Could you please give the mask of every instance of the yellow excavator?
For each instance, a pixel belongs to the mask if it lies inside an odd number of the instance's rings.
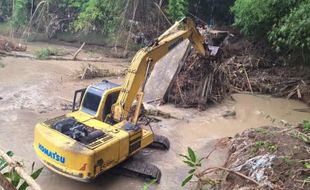
[[[36,154],[46,167],[55,172],[64,176],[81,181],[89,181],[95,178],[101,173],[110,169],[119,167],[123,171],[128,171],[137,173],[143,176],[159,180],[161,175],[160,171],[156,166],[139,162],[129,162],[130,158],[140,150],[151,145],[158,145],[168,149],[169,145],[168,139],[161,136],[154,135],[152,131],[144,128],[138,122],[143,96],[144,86],[148,75],[156,62],[185,39],[189,39],[193,46],[200,54],[205,55],[205,49],[203,43],[203,38],[197,29],[194,22],[188,18],[183,18],[172,26],[159,37],[146,47],[137,52],[132,61],[124,82],[121,86],[108,81],[102,81],[85,89],[77,90],[74,95],[72,112],[40,123],[35,126],[34,147]],[[136,106],[132,105],[136,99]]]

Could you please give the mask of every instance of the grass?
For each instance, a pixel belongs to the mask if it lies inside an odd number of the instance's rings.
[[[269,132],[271,132],[266,129],[262,128],[258,128],[254,130],[257,132],[262,134],[266,134],[265,135],[269,133]]]
[[[142,190],[149,190],[150,186],[156,183],[156,179],[153,179],[148,182],[144,183],[144,185],[139,189]]]
[[[277,145],[272,143],[268,141],[256,141],[254,145],[251,148],[251,155],[254,155],[252,156],[256,155],[256,154],[259,150],[263,148],[267,150],[269,152],[274,153],[278,149]]]
[[[48,58],[49,56],[54,55],[58,55],[59,53],[59,51],[57,49],[53,48],[44,48],[39,50],[38,49],[35,53],[35,57],[38,59],[39,59],[43,60]]]
[[[288,166],[291,166],[297,163],[297,161],[293,159],[290,158],[292,157],[286,156],[280,156],[279,158],[283,160]]]

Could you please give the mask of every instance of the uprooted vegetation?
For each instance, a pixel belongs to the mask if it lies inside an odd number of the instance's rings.
[[[11,51],[25,51],[27,50],[27,46],[20,43],[11,42],[13,41],[7,39],[6,37],[0,36],[0,51],[10,52]]]
[[[94,65],[90,64],[89,64],[81,67],[80,70],[77,70],[74,75],[75,77],[83,80],[84,79],[90,79],[103,77],[107,77],[122,76],[125,74],[125,70],[117,71],[115,71],[115,72],[108,69],[99,68]]]
[[[195,168],[202,166],[203,170],[197,169],[191,171],[192,176],[184,180],[186,183],[193,178],[196,178],[197,189],[247,189],[251,190],[264,189],[310,189],[310,159],[309,161],[310,151],[309,147],[310,139],[310,123],[304,120],[304,123],[294,127],[279,128],[267,126],[255,129],[250,129],[238,134],[230,140],[225,142],[229,147],[229,155],[225,165],[221,167],[204,168],[200,159],[198,164]],[[203,159],[207,159],[217,147],[216,147]],[[186,158],[191,160],[193,156],[191,152]],[[192,168],[193,164],[190,160],[190,162],[185,162]]]

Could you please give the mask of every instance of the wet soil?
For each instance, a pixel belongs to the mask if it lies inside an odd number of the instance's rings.
[[[200,156],[205,156],[214,146],[219,138],[231,136],[248,128],[258,127],[264,125],[271,125],[272,121],[266,117],[268,115],[294,123],[310,117],[310,113],[293,111],[296,109],[306,108],[305,104],[292,100],[272,98],[268,96],[257,96],[237,94],[233,96],[235,100],[226,100],[223,104],[214,106],[202,112],[194,109],[188,109],[176,108],[172,105],[166,105],[157,107],[161,110],[170,113],[178,119],[164,119],[160,122],[151,124],[155,133],[167,136],[171,142],[171,149],[165,152],[149,149],[142,150],[137,156],[153,163],[162,169],[162,179],[160,185],[154,185],[149,189],[180,189],[180,183],[187,174],[187,169],[178,154],[185,152],[188,146],[192,147]],[[1,57],[1,63],[5,64],[0,70],[0,148],[13,151],[28,167],[35,160],[37,165],[41,165],[33,150],[33,137],[34,125],[39,122],[65,113],[69,111],[64,109],[64,105],[69,104],[76,89],[83,88],[92,83],[99,82],[102,78],[81,81],[75,78],[73,72],[88,62],[62,61],[48,61],[9,57]],[[81,183],[58,175],[46,169],[37,181],[45,190],[60,189],[108,189],[140,189],[145,181],[141,179],[115,175],[108,172],[102,175],[91,183]],[[106,58],[105,62],[95,63],[97,67],[114,70],[123,69],[129,65],[129,60]],[[224,147],[215,151],[206,164],[220,166],[224,164],[228,155],[228,148]],[[29,51],[42,47],[49,47],[51,44],[34,43],[27,46]],[[225,118],[221,116],[228,111],[235,111],[235,116]],[[123,79],[119,77],[105,78],[120,84]],[[63,48],[71,53],[77,49],[54,45],[55,48]],[[91,56],[87,51],[84,56]],[[188,186],[184,189],[188,189],[192,186]],[[99,51],[95,54],[100,55]]]

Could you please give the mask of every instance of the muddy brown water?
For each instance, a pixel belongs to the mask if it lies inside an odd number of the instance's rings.
[[[193,109],[178,109],[171,105],[160,106],[159,109],[170,113],[178,119],[163,119],[158,123],[153,123],[152,127],[155,133],[167,136],[171,142],[171,149],[165,152],[149,149],[142,150],[136,157],[152,162],[162,170],[162,179],[160,185],[154,185],[149,189],[181,189],[180,184],[187,174],[187,169],[178,154],[185,153],[187,147],[192,147],[201,156],[206,156],[216,142],[217,138],[232,136],[248,128],[258,127],[264,125],[279,125],[279,123],[273,123],[271,118],[275,118],[279,121],[296,123],[304,119],[310,119],[310,113],[305,113],[294,110],[306,108],[306,105],[298,101],[266,96],[256,96],[241,94],[232,95],[236,101],[228,100],[222,104],[211,106],[203,113]],[[72,73],[86,63],[65,61],[42,61],[19,58],[5,57],[0,60],[6,66],[0,70],[0,147],[6,150],[11,150],[16,154],[16,159],[21,160],[28,168],[34,160],[39,167],[41,164],[34,153],[32,145],[34,125],[39,121],[54,117],[68,111],[62,109],[64,104],[68,104],[72,97],[74,90],[84,87],[91,83],[97,82],[102,79],[81,81],[72,77]],[[109,172],[105,173],[91,183],[78,182],[58,175],[45,169],[37,181],[44,190],[63,189],[88,190],[104,189],[108,190],[117,189],[121,190],[140,189],[144,183],[143,179],[115,175]],[[224,148],[213,153],[209,160],[202,164],[210,166],[220,165],[225,162],[228,150]],[[109,62],[97,63],[100,67],[110,69],[120,69],[129,62],[108,58]],[[237,113],[235,117],[224,118],[222,114],[233,110]],[[107,78],[118,83],[122,83],[122,78]]]

